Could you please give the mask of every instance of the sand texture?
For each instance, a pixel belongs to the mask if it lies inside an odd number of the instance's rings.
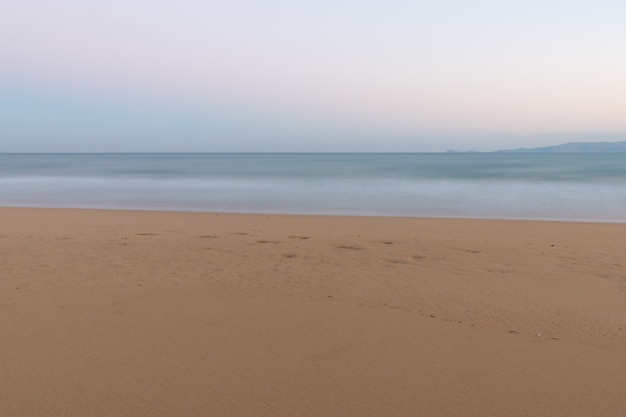
[[[432,416],[487,417],[528,416],[626,416],[626,225],[604,224],[428,219],[241,215],[85,210],[4,208],[0,210],[0,416],[127,417],[272,416]]]

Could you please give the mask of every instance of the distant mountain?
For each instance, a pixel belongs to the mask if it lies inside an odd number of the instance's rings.
[[[617,142],[571,142],[554,146],[531,148],[524,148],[495,151],[501,153],[607,153],[626,152],[626,141],[619,141]]]

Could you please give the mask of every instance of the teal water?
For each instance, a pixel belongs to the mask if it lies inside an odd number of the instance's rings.
[[[455,217],[575,220],[626,222],[626,154],[456,154],[0,154],[0,206],[105,208],[223,212]]]

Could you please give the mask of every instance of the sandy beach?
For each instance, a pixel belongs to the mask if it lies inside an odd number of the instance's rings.
[[[2,208],[0,212],[0,416],[104,416],[243,416],[481,416],[615,416],[626,416],[626,224],[364,217],[294,216],[87,210]]]

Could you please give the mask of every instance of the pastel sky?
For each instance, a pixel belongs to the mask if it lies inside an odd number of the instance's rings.
[[[122,152],[393,151],[489,150],[549,145],[570,141],[626,140],[626,0],[528,0],[524,1],[450,0],[427,1],[415,0],[225,0],[106,0],[4,0],[0,17],[0,152]]]

